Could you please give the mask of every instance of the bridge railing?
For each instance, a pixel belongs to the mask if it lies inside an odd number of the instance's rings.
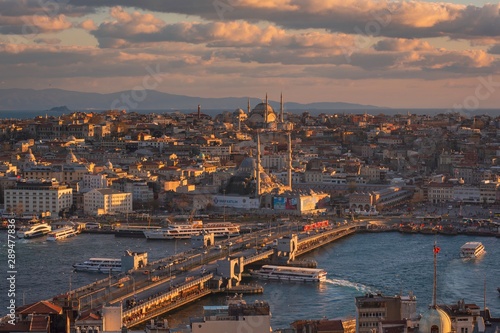
[[[182,299],[178,302],[172,303],[165,306],[162,306],[156,309],[150,310],[146,313],[141,314],[135,318],[126,320],[123,316],[125,326],[126,325],[129,328],[139,324],[143,322],[156,317],[164,313],[174,309],[178,307],[193,301],[199,298],[207,295],[213,292],[209,289],[203,289],[199,294],[189,295]]]
[[[193,280],[166,293],[150,300],[139,305],[138,305],[131,309],[123,312],[122,317],[124,317],[132,315],[139,311],[142,311],[143,308],[147,307],[172,297],[172,295],[179,293],[179,292],[206,281],[210,280],[214,275],[211,273],[200,278]]]
[[[274,250],[270,250],[263,252],[244,259],[243,264],[246,265],[253,262],[269,256],[273,254],[274,252]]]

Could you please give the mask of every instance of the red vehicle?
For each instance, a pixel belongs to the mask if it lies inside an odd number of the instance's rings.
[[[329,227],[329,221],[327,220],[323,220],[325,221],[321,221],[310,223],[308,224],[303,227],[303,231],[310,231],[324,229],[328,227]]]

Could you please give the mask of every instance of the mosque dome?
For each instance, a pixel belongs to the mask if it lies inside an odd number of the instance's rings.
[[[268,113],[268,115],[276,113],[274,111],[274,110],[270,104],[262,102],[264,103],[260,103],[255,106],[250,113],[251,115],[258,114],[264,116],[265,116],[266,113]]]
[[[270,123],[275,123],[277,120],[277,116],[274,110],[271,105],[267,102],[267,96],[266,98],[266,102],[258,103],[249,114],[247,122],[249,126],[254,128],[265,127],[267,128]]]
[[[253,173],[256,168],[256,160],[252,157],[246,157],[239,165],[237,173]]]
[[[234,116],[237,116],[246,114],[244,110],[240,108],[236,109],[233,113]]]
[[[106,164],[105,165],[107,169],[112,170],[113,168],[113,164],[108,160]]]
[[[420,320],[419,327],[419,333],[448,333],[452,331],[451,320],[447,313],[438,306],[432,306],[428,312],[424,314]]]

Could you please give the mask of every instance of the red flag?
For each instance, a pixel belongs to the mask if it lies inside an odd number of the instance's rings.
[[[440,248],[436,246],[434,246],[434,253],[437,254],[440,252]]]

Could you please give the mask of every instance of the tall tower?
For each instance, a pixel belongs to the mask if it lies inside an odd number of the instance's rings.
[[[201,106],[202,105],[198,104],[197,115],[198,119],[202,118],[201,117]]]
[[[260,157],[261,152],[260,151],[260,134],[257,134],[257,151],[256,170],[256,197],[259,197],[261,192],[261,188],[260,170],[260,166],[261,162]]]
[[[283,95],[281,92],[280,101],[280,122],[283,123],[284,123],[284,106],[283,99]]]
[[[264,117],[265,124],[267,127],[268,121],[268,95],[266,92],[265,105],[265,113]]]
[[[288,154],[287,177],[287,184],[291,191],[292,189],[292,151],[291,138],[291,134],[289,131],[288,136]]]

